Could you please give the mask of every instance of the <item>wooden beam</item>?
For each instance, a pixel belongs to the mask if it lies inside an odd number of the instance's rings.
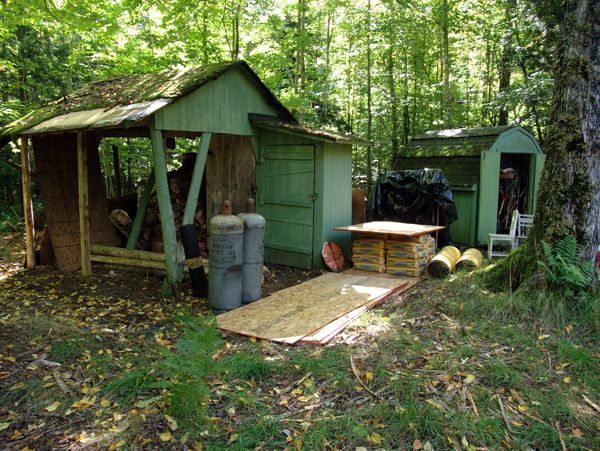
[[[150,132],[153,152],[154,166],[154,172],[157,196],[161,221],[161,226],[166,260],[167,280],[172,290],[177,282],[177,278],[178,266],[176,260],[177,246],[174,216],[170,198],[166,162],[161,131],[156,129],[152,125]]]
[[[131,231],[128,238],[126,246],[127,249],[136,249],[137,244],[145,216],[146,211],[150,201],[155,182],[154,171],[153,169],[150,173],[146,182],[136,210],[136,215],[132,224]]]
[[[21,162],[21,167],[23,202],[23,208],[25,224],[26,252],[26,265],[29,270],[35,267],[35,236],[31,190],[31,177],[28,142],[28,137],[24,136],[20,138]]]
[[[185,209],[182,221],[182,225],[193,224],[195,214],[203,176],[210,143],[213,133],[207,132],[202,134],[199,149],[197,154],[194,168],[189,190]]]
[[[146,251],[128,249],[117,247],[102,245],[98,245],[92,244],[91,249],[92,255],[101,256],[110,256],[144,260],[159,262],[163,262],[163,266],[164,268],[165,254]]]
[[[97,255],[93,254],[90,259],[95,262],[102,263],[117,265],[140,267],[154,269],[165,269],[164,262],[153,261],[151,260],[142,260],[134,258],[118,257],[113,256]]]
[[[87,276],[91,275],[90,242],[88,185],[87,141],[87,134],[82,130],[77,130],[77,150],[78,172],[79,211],[80,233],[81,263],[81,271],[83,276]]]

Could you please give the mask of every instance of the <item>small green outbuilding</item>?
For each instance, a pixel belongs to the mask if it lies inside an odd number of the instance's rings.
[[[114,246],[118,241],[111,226],[98,149],[100,141],[107,137],[147,137],[152,148],[153,167],[134,221],[142,220],[152,188],[156,190],[160,212],[165,264],[169,281],[175,284],[184,262],[175,258],[178,238],[173,213],[176,206],[172,204],[166,170],[170,157],[166,144],[175,138],[200,138],[192,183],[196,192],[186,200],[184,220],[203,210],[206,223],[217,213],[222,199],[232,199],[235,213],[243,211],[246,198],[256,196],[258,212],[266,218],[265,261],[306,268],[322,267],[321,249],[325,241],[334,240],[349,252],[349,236],[332,228],[351,224],[352,145],[368,143],[351,136],[302,126],[244,61],[144,74],[129,75],[93,83],[0,129],[0,145],[20,138],[24,172],[24,198],[30,202],[28,162],[31,146],[35,163],[35,178],[46,213],[48,229],[59,268],[68,271],[80,269],[85,275],[91,272],[91,249],[96,245]],[[33,225],[29,220],[27,239],[28,256],[33,247]],[[133,228],[127,246],[133,252],[138,241]]]
[[[519,180],[520,188],[514,199],[514,206],[522,213],[533,214],[534,210],[539,182],[545,158],[544,152],[531,133],[520,126],[511,125],[479,128],[430,131],[415,138],[406,145],[394,164],[397,170],[408,169],[441,168],[451,184],[454,199],[458,213],[458,220],[450,226],[452,240],[458,244],[469,246],[483,245],[487,243],[488,234],[500,232],[504,225],[500,213],[506,210],[507,185],[504,181],[510,178]]]

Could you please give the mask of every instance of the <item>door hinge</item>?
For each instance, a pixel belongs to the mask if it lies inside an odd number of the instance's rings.
[[[318,197],[318,193],[314,192],[313,192],[309,194],[309,198],[312,200],[316,200]]]

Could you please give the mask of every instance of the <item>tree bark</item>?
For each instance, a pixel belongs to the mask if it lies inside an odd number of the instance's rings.
[[[559,45],[557,50],[558,62],[555,72],[555,85],[545,147],[547,156],[539,190],[533,234],[534,239],[554,242],[567,235],[574,235],[583,247],[582,258],[591,259],[600,240],[600,140],[598,133],[600,126],[600,0],[565,0],[563,4],[564,14]]]
[[[390,97],[390,115],[392,131],[391,132],[391,144],[392,158],[398,157],[399,149],[399,141],[398,137],[399,133],[398,107],[395,86],[393,46],[390,44],[387,54],[387,59],[388,85]]]
[[[371,56],[371,0],[368,0],[367,15],[367,71],[366,75],[367,91],[367,139],[372,140],[372,100],[371,71],[372,67]],[[369,196],[372,190],[372,147],[370,144],[367,148],[367,196]]]
[[[452,124],[451,119],[451,110],[452,96],[450,90],[450,66],[449,43],[448,7],[448,3],[447,0],[443,0],[443,15],[442,22],[443,44],[443,58],[444,80],[444,119],[446,128],[451,128]]]
[[[513,55],[513,39],[512,18],[513,12],[516,2],[515,0],[507,0],[505,7],[505,31],[501,41],[502,48],[499,67],[499,95],[506,94],[510,87]],[[502,104],[499,111],[498,125],[508,125],[509,113],[506,99],[502,99]]]

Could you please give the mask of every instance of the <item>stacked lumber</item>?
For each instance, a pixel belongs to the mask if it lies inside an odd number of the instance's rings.
[[[196,157],[196,153],[189,153],[185,155],[181,168],[168,172],[169,190],[174,216],[177,235],[181,226]],[[162,232],[160,221],[160,215],[156,193],[153,193],[146,211],[137,247],[142,250],[146,250],[160,253],[164,252]],[[205,195],[200,195],[194,219],[194,224],[198,232],[198,239],[202,257],[208,257],[207,234],[206,205]]]
[[[353,241],[352,248],[352,259],[354,268],[364,270],[378,272],[385,272],[385,240],[381,239],[370,239],[357,239]]]
[[[424,272],[433,249],[433,254],[435,251],[435,240],[428,234],[403,239],[386,240],[386,272],[390,274],[408,277],[420,277]]]

